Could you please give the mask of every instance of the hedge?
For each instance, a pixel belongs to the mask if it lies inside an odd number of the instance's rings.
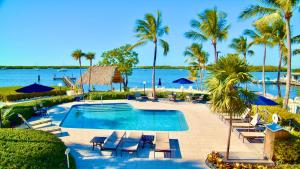
[[[41,131],[36,130],[24,129],[0,129],[0,168],[11,169],[23,168],[34,169],[67,169],[66,157],[64,153],[66,149],[66,147],[62,141],[56,136],[52,134]],[[70,155],[70,168],[75,169],[76,168],[74,159]]]
[[[91,92],[86,95],[86,99],[95,100],[101,100],[101,96],[103,100],[107,100],[122,99],[127,99],[127,96],[132,95],[133,95],[137,92]],[[157,92],[156,94],[158,98],[168,98],[168,94],[169,95],[173,92],[168,92],[168,91],[166,92]],[[187,92],[181,93],[183,92],[178,92],[177,95],[177,99],[179,99],[184,100],[186,95],[190,94],[192,93],[185,93]],[[209,99],[207,94],[204,94],[204,100],[206,100],[207,101]],[[193,94],[196,95],[202,95],[200,94]],[[142,94],[143,96],[143,92],[141,92]]]
[[[3,112],[6,112],[2,115],[3,117],[3,126],[6,127],[12,127],[22,123],[22,121],[17,115],[17,114],[21,114],[27,119],[28,119],[34,115],[34,112],[33,107],[39,105],[41,102],[45,107],[49,107],[62,103],[74,101],[74,97],[68,96],[57,96],[53,97],[44,99],[21,103],[10,105],[12,106],[7,106],[3,107]]]
[[[18,86],[13,86],[11,87],[1,87],[0,90],[0,101],[6,102],[9,101],[15,101],[24,99],[28,99],[36,97],[48,96],[65,95],[66,93],[67,88],[66,87],[62,87],[60,90],[58,87],[54,87],[54,90],[48,92],[36,93],[18,93],[14,91],[22,87]]]

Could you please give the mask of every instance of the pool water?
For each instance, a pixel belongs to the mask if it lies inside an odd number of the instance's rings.
[[[74,128],[97,129],[127,130],[157,131],[183,131],[188,130],[188,126],[185,119],[184,115],[181,111],[173,110],[142,110],[133,108],[130,104],[119,103],[117,104],[90,104],[74,105],[70,110],[62,122],[60,126],[67,128]]]

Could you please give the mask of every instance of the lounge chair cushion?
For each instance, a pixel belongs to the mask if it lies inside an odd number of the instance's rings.
[[[157,133],[156,136],[156,142],[169,142],[169,134],[167,133]]]
[[[61,131],[61,128],[56,126],[49,126],[49,127],[35,128],[34,129],[43,131],[50,132]]]
[[[168,142],[157,142],[155,147],[155,151],[170,151],[170,143]]]
[[[239,133],[242,134],[240,135],[246,138],[254,138],[255,136],[255,138],[259,137],[263,137],[266,135],[262,132],[243,132]]]

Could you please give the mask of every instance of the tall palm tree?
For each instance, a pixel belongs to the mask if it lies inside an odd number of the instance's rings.
[[[144,19],[140,19],[136,21],[136,25],[135,29],[136,35],[139,39],[139,40],[133,47],[139,46],[147,43],[148,42],[152,42],[154,45],[154,56],[153,60],[152,77],[152,84],[153,96],[156,100],[155,79],[155,72],[157,56],[157,46],[158,42],[159,44],[163,49],[163,54],[166,56],[169,50],[169,45],[166,40],[161,39],[162,36],[169,33],[169,27],[167,26],[163,26],[161,12],[157,10],[157,15],[156,17],[149,13],[144,16]]]
[[[189,70],[189,74],[188,79],[194,81],[196,81],[197,89],[198,91],[199,89],[198,78],[199,74],[198,76],[199,73],[198,68],[197,66],[190,66],[188,70]]]
[[[233,39],[231,44],[228,46],[235,50],[237,54],[242,54],[244,58],[245,63],[247,60],[247,54],[251,56],[255,55],[253,50],[250,50],[251,45],[247,43],[247,38],[243,36],[238,37],[240,38],[235,38]]]
[[[85,54],[79,49],[75,49],[77,50],[73,51],[72,55],[73,59],[79,62],[80,70],[80,87],[83,92],[83,87],[82,76],[81,63],[81,59]]]
[[[266,93],[265,76],[265,69],[267,49],[268,46],[273,46],[273,44],[270,40],[270,34],[266,32],[267,27],[258,27],[256,26],[254,30],[248,30],[250,29],[245,30],[244,34],[252,38],[252,42],[250,43],[251,47],[253,45],[262,45],[264,46],[263,63],[262,72],[262,76],[263,94],[265,97]]]
[[[193,69],[198,68],[195,70],[200,71],[199,75],[200,83],[200,90],[203,90],[203,83],[202,85],[204,74],[205,64],[206,64],[208,60],[208,56],[209,54],[205,51],[204,51],[202,46],[201,44],[193,43],[191,46],[187,47],[185,51],[184,52],[184,56],[188,56],[187,60]],[[197,84],[198,86],[198,83]]]
[[[267,31],[269,32],[271,39],[274,43],[276,45],[278,45],[279,53],[279,59],[277,77],[277,83],[278,93],[278,97],[281,97],[280,80],[280,74],[281,70],[282,62],[286,57],[287,49],[285,43],[286,33],[286,29],[285,24],[283,20],[278,20],[280,21],[275,22],[269,26],[269,28]]]
[[[247,64],[244,60],[240,58],[236,55],[229,55],[226,57],[221,57],[218,62],[212,65],[209,76],[207,80],[207,86],[210,93],[211,102],[212,102],[211,108],[214,112],[221,113],[227,113],[230,117],[228,132],[228,136],[226,154],[225,158],[228,159],[229,155],[231,137],[232,123],[232,117],[240,115],[245,111],[247,107],[246,103],[249,98],[249,100],[253,99],[253,94],[246,89],[236,87],[241,84],[245,84],[251,81],[251,74]]]
[[[275,22],[281,19],[285,20],[286,31],[287,49],[287,71],[286,86],[285,97],[283,107],[287,109],[289,98],[290,93],[291,73],[291,58],[292,54],[291,43],[291,19],[296,8],[300,8],[298,6],[300,1],[298,0],[259,0],[260,4],[252,5],[246,9],[241,13],[240,18],[245,19],[247,19],[253,17],[259,17],[257,21],[256,19],[256,24],[263,24],[266,22]]]
[[[90,52],[85,55],[85,56],[88,61],[89,59],[90,64],[89,75],[89,90],[90,92],[91,84],[91,75],[92,61],[95,57],[95,53],[91,52]]]
[[[217,63],[218,57],[217,42],[228,38],[228,31],[230,27],[231,26],[227,24],[227,15],[225,12],[219,11],[215,8],[213,9],[208,9],[206,10],[202,13],[198,14],[198,20],[192,20],[190,24],[193,29],[188,32],[184,33],[186,37],[194,40],[199,40],[203,41],[210,40],[214,48],[215,63],[216,61]]]

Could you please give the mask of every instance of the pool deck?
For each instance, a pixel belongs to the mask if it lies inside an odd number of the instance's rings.
[[[171,146],[174,150],[173,154],[171,158],[163,158],[163,154],[156,153],[156,158],[154,158],[153,150],[149,147],[139,150],[139,154],[138,158],[131,155],[126,155],[122,157],[110,156],[110,152],[100,152],[98,147],[93,150],[90,141],[95,136],[106,136],[113,131],[109,130],[62,128],[63,132],[61,136],[58,135],[61,139],[71,150],[71,152],[75,158],[76,162],[78,168],[117,168],[136,169],[141,168],[145,169],[156,168],[173,168],[177,169],[182,168],[188,168],[192,169],[201,168],[206,168],[205,161],[207,154],[213,151],[225,152],[228,132],[228,125],[221,121],[216,114],[211,112],[207,104],[175,103],[167,101],[153,102],[141,102],[126,100],[105,100],[103,103],[129,103],[136,108],[141,109],[160,109],[179,110],[184,113],[189,129],[188,131],[178,132],[170,132]],[[230,158],[238,159],[257,160],[262,159],[263,144],[259,143],[248,143],[246,140],[244,144],[240,138],[239,140],[237,133],[233,132],[231,140],[231,145],[230,150],[231,154]],[[59,124],[66,114],[72,105],[84,103],[87,104],[92,104],[101,103],[100,101],[86,101],[82,102],[75,102],[63,104],[53,107],[48,111],[55,124]]]

